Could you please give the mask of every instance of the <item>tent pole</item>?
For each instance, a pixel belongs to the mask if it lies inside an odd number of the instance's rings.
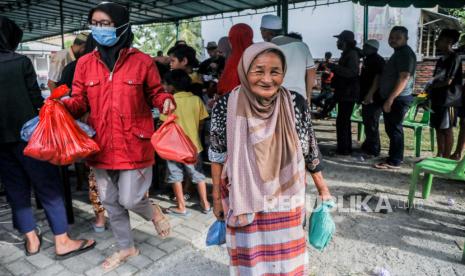
[[[429,57],[430,55],[430,46],[431,32],[431,28],[428,27],[427,43],[427,47],[426,56]]]
[[[432,53],[434,58],[435,56],[436,58],[436,44],[435,42],[437,38],[437,32],[435,28],[433,31],[433,53]]]
[[[180,40],[179,39],[179,21],[177,21],[175,22],[176,30],[176,41]]]
[[[368,39],[368,30],[369,12],[369,8],[368,3],[365,3],[364,8],[364,13],[363,30],[363,40],[365,43]]]
[[[282,15],[282,0],[278,0],[277,3],[277,16],[281,17]]]
[[[64,36],[64,22],[63,5],[63,0],[59,0],[60,19],[60,27],[61,35],[62,49],[66,48],[65,47]]]
[[[288,32],[288,11],[289,13],[288,6],[288,0],[281,0],[282,4],[282,18],[283,30],[282,30],[284,34],[287,34]]]
[[[422,57],[423,41],[424,22],[424,16],[422,11],[420,18],[420,34],[419,41],[418,52],[421,57]]]

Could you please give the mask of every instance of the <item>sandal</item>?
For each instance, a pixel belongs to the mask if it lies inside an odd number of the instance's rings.
[[[84,239],[82,240],[81,241],[81,245],[76,249],[64,254],[56,254],[55,259],[58,260],[65,260],[72,257],[79,255],[88,251],[94,248],[97,242],[95,240],[91,245],[87,245],[89,241],[90,240]]]
[[[167,213],[173,215],[177,216],[184,217],[190,216],[190,212],[186,210],[183,212],[181,212],[175,209],[177,208],[173,206],[174,207],[170,207],[167,209],[166,210]]]
[[[106,226],[105,225],[101,226],[98,226],[94,223],[92,223],[92,226],[95,233],[101,233],[105,232],[106,228]]]
[[[104,273],[107,273],[117,268],[126,262],[130,257],[134,257],[139,255],[140,254],[140,250],[136,248],[136,252],[133,254],[128,255],[122,258],[119,251],[112,254],[110,257],[106,258],[102,264],[102,267],[104,271]],[[104,265],[107,264],[109,265]]]
[[[171,228],[169,221],[169,220],[163,213],[159,205],[158,204],[154,204],[154,208],[157,209],[157,210],[162,217],[162,219],[160,219],[157,221],[153,220],[154,225],[157,232],[160,237],[165,238],[169,236]],[[164,232],[168,233],[165,235],[161,234]]]
[[[392,165],[386,162],[381,162],[383,163],[378,163],[373,165],[374,168],[384,170],[394,170],[402,168],[399,166]]]
[[[26,256],[33,256],[39,253],[40,253],[41,248],[42,244],[42,236],[41,234],[37,234],[39,241],[39,246],[37,251],[35,252],[30,252],[27,248],[27,240],[24,241],[24,251]]]

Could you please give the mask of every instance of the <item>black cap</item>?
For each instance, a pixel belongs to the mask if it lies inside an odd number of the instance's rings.
[[[340,39],[344,41],[351,42],[355,41],[355,36],[353,32],[348,30],[344,30],[338,35],[333,36]]]

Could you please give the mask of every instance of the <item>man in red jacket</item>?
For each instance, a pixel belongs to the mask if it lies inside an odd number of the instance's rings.
[[[90,11],[88,19],[93,38],[97,43],[97,50],[82,57],[78,62],[73,83],[72,97],[63,103],[76,118],[90,110],[88,122],[96,131],[95,139],[101,151],[86,161],[94,169],[100,198],[109,215],[113,233],[118,243],[120,250],[105,260],[103,264],[104,271],[110,271],[126,261],[129,257],[138,255],[139,251],[135,247],[130,225],[128,210],[135,212],[147,220],[152,220],[159,235],[165,237],[169,234],[170,226],[157,204],[153,206],[145,195],[150,187],[152,179],[152,166],[154,162],[154,151],[150,141],[154,129],[151,108],[156,107],[166,113],[175,108],[172,95],[164,92],[160,82],[159,74],[150,56],[130,47],[133,37],[129,21],[129,14],[126,8],[118,4],[104,2]]]

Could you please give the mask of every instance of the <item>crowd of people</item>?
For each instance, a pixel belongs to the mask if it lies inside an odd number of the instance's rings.
[[[80,33],[70,48],[57,53],[52,58],[48,85],[51,90],[64,83],[71,87],[71,96],[61,101],[72,116],[89,124],[96,132],[94,139],[100,148],[99,152],[85,160],[90,172],[88,177],[90,199],[96,215],[93,225],[96,232],[105,231],[107,213],[113,234],[118,244],[118,250],[103,261],[104,271],[111,271],[139,253],[130,227],[129,210],[151,222],[162,239],[170,235],[169,216],[187,216],[185,183],[193,183],[197,188],[202,212],[213,215],[227,224],[227,242],[231,275],[282,274],[303,274],[309,265],[304,227],[306,217],[305,202],[306,172],[310,174],[322,200],[332,200],[323,176],[322,157],[312,125],[312,104],[317,106],[322,119],[337,106],[336,130],[337,144],[335,155],[350,155],[352,151],[351,115],[356,104],[362,104],[362,114],[366,137],[361,149],[369,156],[380,156],[379,120],[382,113],[390,141],[388,158],[374,167],[381,169],[396,169],[402,164],[404,153],[402,121],[413,99],[416,55],[408,45],[408,29],[400,26],[393,27],[388,42],[395,52],[386,62],[378,53],[379,41],[366,40],[362,49],[357,48],[354,33],[346,30],[335,36],[341,55],[337,63],[331,61],[332,53],[326,52],[324,61],[317,66],[307,45],[297,33],[283,33],[282,19],[274,15],[262,16],[261,33],[264,42],[253,43],[253,28],[243,23],[232,26],[227,36],[206,45],[209,58],[199,63],[196,50],[180,39],[164,56],[161,51],[154,58],[132,47],[133,35],[127,9],[119,4],[104,2],[89,11],[88,22],[91,33]],[[20,138],[21,125],[38,114],[43,102],[31,61],[26,57],[14,52],[22,38],[22,30],[11,20],[0,15],[0,177],[12,209],[14,227],[25,236],[24,252],[29,256],[40,252],[43,237],[37,232],[31,204],[31,188],[43,206],[55,238],[55,249],[58,260],[72,257],[96,247],[93,239],[74,240],[67,234],[68,228],[59,174],[56,166],[24,156],[23,151],[26,145]],[[460,159],[465,139],[465,126],[461,128],[457,151],[452,155],[452,128],[456,123],[456,109],[462,105],[462,70],[460,56],[451,48],[458,40],[458,31],[442,30],[436,46],[444,55],[437,63],[433,79],[427,89],[431,98],[433,114],[430,122],[437,132],[438,156]],[[163,121],[172,113],[177,116],[176,122],[197,148],[198,162],[193,166],[166,160],[166,179],[161,180],[172,187],[176,205],[166,209],[151,203],[147,193],[152,184],[155,155],[150,139],[155,130],[153,108],[160,112],[159,120]],[[203,164],[204,159],[211,161],[212,190],[210,203]],[[296,199],[293,206],[278,206],[269,210],[269,201],[281,197]],[[312,95],[317,83],[317,72],[321,73],[320,94]],[[465,113],[460,108],[458,117],[463,118]]]
[[[326,52],[324,61],[319,65],[318,70],[321,74],[321,92],[312,99],[312,104],[319,108],[315,115],[321,118],[327,117],[331,111],[337,107],[336,129],[337,133],[337,147],[334,155],[352,155],[352,142],[351,119],[355,105],[361,105],[361,116],[363,120],[365,139],[360,147],[365,158],[379,157],[381,150],[379,126],[381,114],[383,115],[385,130],[389,139],[389,149],[388,156],[384,161],[373,165],[379,169],[398,169],[403,162],[404,150],[403,120],[415,97],[414,87],[417,64],[416,55],[408,44],[408,30],[402,26],[396,26],[391,29],[388,42],[394,53],[387,61],[379,54],[380,41],[370,39],[364,42],[362,49],[357,48],[353,33],[347,30],[336,36],[338,49],[342,51],[340,59],[337,63],[331,62],[331,52]],[[464,147],[463,108],[464,103],[463,92],[463,53],[453,48],[458,42],[460,35],[459,31],[451,29],[442,29],[436,42],[438,52],[441,57],[437,62],[432,78],[422,90],[426,96],[423,106],[426,112],[431,112],[430,126],[435,129],[438,141],[431,141],[438,144],[437,156],[460,161]],[[460,131],[455,152],[452,155],[453,139],[453,128],[456,124],[460,118]]]

